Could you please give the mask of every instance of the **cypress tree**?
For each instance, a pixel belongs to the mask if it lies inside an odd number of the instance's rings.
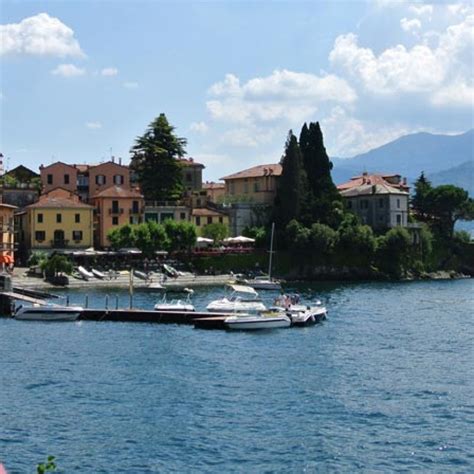
[[[308,196],[307,209],[304,216],[304,221],[309,225],[314,222],[331,223],[333,220],[332,216],[337,205],[342,199],[337,189],[332,180],[331,171],[333,166],[324,147],[323,136],[319,123],[310,123],[308,128],[305,122],[302,128],[300,135],[300,146],[303,158],[304,168],[307,176],[308,188]]]
[[[416,213],[419,220],[425,221],[429,219],[430,210],[429,207],[430,205],[428,195],[432,188],[431,182],[426,178],[423,171],[422,171],[414,186],[415,191],[411,201],[412,206]]]
[[[305,204],[307,190],[306,175],[304,169],[302,156],[297,139],[290,129],[286,143],[285,149],[285,153],[281,160],[282,170],[282,174],[279,181],[275,202],[275,219],[282,230],[292,219],[299,219]]]

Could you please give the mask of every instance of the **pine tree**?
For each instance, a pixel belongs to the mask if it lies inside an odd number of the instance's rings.
[[[279,181],[275,202],[275,219],[282,230],[292,219],[299,219],[307,197],[307,189],[306,176],[303,164],[303,160],[297,139],[290,130],[287,140],[285,149],[285,153],[281,161],[282,169],[282,174]]]
[[[130,166],[135,173],[146,200],[171,200],[180,198],[183,189],[181,164],[177,159],[185,154],[186,139],[177,137],[174,133],[174,127],[170,125],[164,113],[151,122],[144,134],[136,139],[135,145],[131,148],[132,158]]]

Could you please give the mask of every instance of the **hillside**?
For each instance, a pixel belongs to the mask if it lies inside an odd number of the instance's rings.
[[[422,171],[438,179],[445,180],[442,176],[449,176],[448,171],[452,172],[451,176],[458,176],[460,172],[455,169],[461,166],[469,166],[468,162],[472,164],[474,152],[474,128],[460,135],[436,135],[424,132],[404,136],[366,153],[348,159],[332,158],[334,165],[333,178],[336,183],[345,181],[355,174],[359,174],[363,171],[387,173],[398,173],[412,180],[417,178]]]
[[[467,190],[471,196],[474,196],[474,161],[472,160],[443,171],[435,173],[428,173],[427,176],[431,181],[433,185],[452,184],[463,188]]]

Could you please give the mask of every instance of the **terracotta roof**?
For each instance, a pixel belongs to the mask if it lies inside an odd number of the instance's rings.
[[[383,195],[390,194],[405,195],[409,195],[408,191],[404,190],[399,187],[393,186],[386,183],[380,184],[364,184],[357,186],[340,190],[340,194],[344,197],[352,197],[370,195]]]
[[[110,161],[108,161],[93,165],[88,165],[90,171],[91,168],[97,168],[101,166],[108,165],[112,164],[113,165],[124,168],[130,168],[126,165],[121,164],[116,161],[108,160]]]
[[[4,203],[1,203],[0,201],[0,207],[13,209],[17,209],[18,207],[16,206]]]
[[[203,189],[225,189],[225,183],[207,182],[202,184]]]
[[[83,173],[88,171],[90,167],[95,166],[96,165],[82,164],[74,164],[76,165],[72,165],[80,172]]]
[[[196,208],[192,210],[191,215],[194,216],[225,216],[226,214],[222,212],[213,209],[205,208]]]
[[[272,164],[260,165],[241,171],[237,173],[226,176],[220,179],[227,180],[248,178],[262,177],[267,175],[280,176],[282,172],[282,165],[278,164]]]
[[[401,181],[399,185],[389,181],[390,178],[398,177],[401,175],[393,174],[388,175],[368,174],[364,174],[362,175],[353,177],[350,181],[337,185],[337,190],[342,191],[364,185],[386,185],[404,191],[408,191],[409,187]]]
[[[184,165],[204,168],[205,166],[202,164],[195,161],[194,160],[194,159],[190,157],[191,158],[178,158],[178,161]]]
[[[144,197],[140,192],[134,189],[130,189],[115,185],[113,185],[100,192],[93,196],[93,198],[105,197],[116,198],[135,198],[140,199]]]
[[[56,161],[58,162],[51,163],[51,164],[46,166],[42,165],[39,166],[40,170],[45,169],[47,169],[53,166],[55,166],[59,164],[72,168],[75,168],[75,165],[62,162],[63,161]]]
[[[46,196],[41,199],[35,203],[25,207],[25,209],[40,208],[74,208],[93,209],[93,206],[88,205],[84,203],[75,201],[70,199],[57,197],[48,197]]]

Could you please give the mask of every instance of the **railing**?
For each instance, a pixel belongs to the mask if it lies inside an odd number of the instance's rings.
[[[109,208],[109,215],[123,214],[124,213],[124,209],[122,208]]]
[[[65,248],[68,246],[69,242],[69,240],[59,239],[53,239],[55,240],[51,240],[51,244],[52,248]]]
[[[130,208],[129,210],[129,214],[142,214],[144,212],[144,208]]]

